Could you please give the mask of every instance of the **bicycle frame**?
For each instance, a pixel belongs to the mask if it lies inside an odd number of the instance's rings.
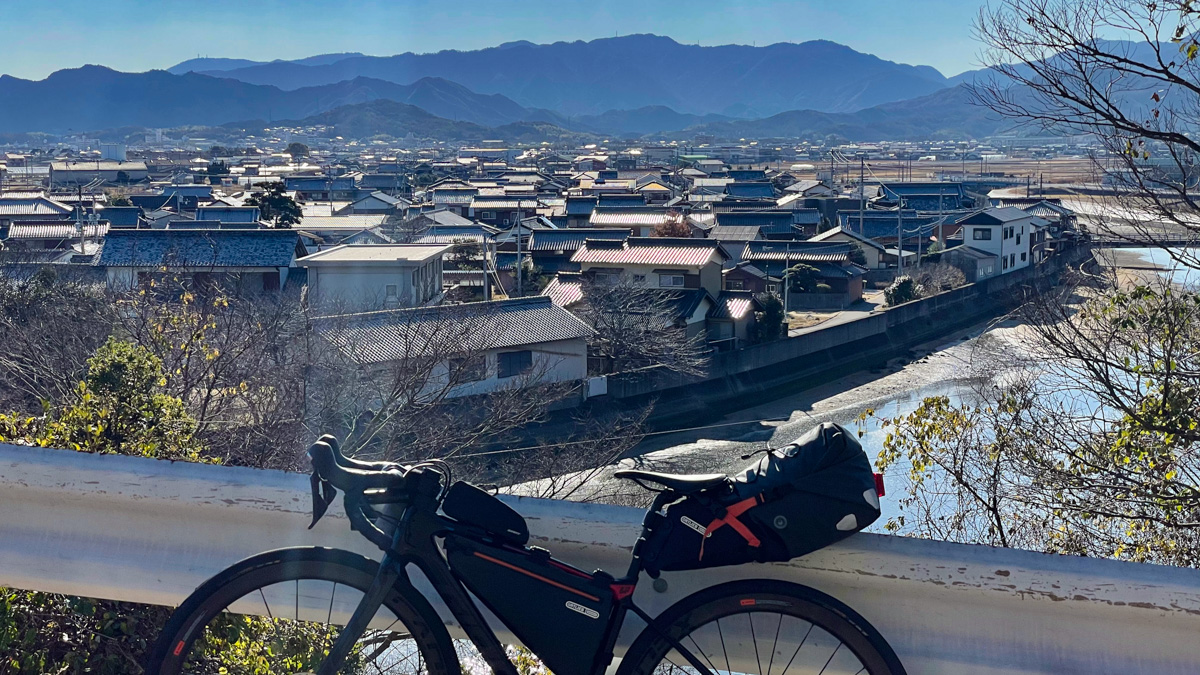
[[[518,675],[504,648],[461,582],[454,574],[435,540],[455,535],[479,541],[490,536],[480,528],[448,519],[437,514],[437,498],[427,490],[417,489],[390,535],[371,522],[369,513],[379,513],[370,507],[372,503],[383,503],[382,497],[346,495],[346,508],[353,527],[385,551],[377,575],[316,674],[335,675],[392,589],[405,593],[418,593],[408,575],[407,566],[412,563],[422,572],[496,675]],[[601,675],[611,661],[616,641],[627,612],[631,611],[668,642],[702,675],[713,675],[696,656],[660,630],[651,616],[634,603],[632,597],[642,567],[639,552],[640,536],[627,571],[621,579],[612,579],[611,584],[616,608],[605,629],[602,652],[596,655],[592,675]],[[664,492],[658,495],[643,522],[642,537],[653,526],[661,508],[676,497],[672,493]]]

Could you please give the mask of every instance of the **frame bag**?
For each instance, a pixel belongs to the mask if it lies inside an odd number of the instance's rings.
[[[880,515],[877,481],[868,458],[856,438],[839,425],[825,422],[789,446],[771,451],[723,485],[681,498],[667,507],[639,549],[645,566],[652,575],[664,571],[697,569],[754,562],[786,561],[817,550],[870,526]]]

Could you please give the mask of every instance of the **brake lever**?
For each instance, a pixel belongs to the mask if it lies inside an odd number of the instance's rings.
[[[310,477],[310,482],[312,493],[313,513],[313,517],[308,529],[312,529],[327,511],[330,506],[337,495],[337,490],[330,482],[323,480],[315,470]]]

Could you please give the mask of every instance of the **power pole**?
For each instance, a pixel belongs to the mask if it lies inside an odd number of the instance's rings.
[[[862,236],[864,229],[865,205],[865,157],[860,154],[860,176],[859,187],[860,195],[859,222],[858,233]]]
[[[903,204],[902,200],[898,194],[897,207],[897,232],[898,236],[897,241],[897,277],[902,273],[904,264],[903,261],[903,224],[902,220]]]
[[[516,229],[517,245],[516,268],[517,292],[517,297],[523,297],[522,250],[521,242],[522,236],[519,219]]]

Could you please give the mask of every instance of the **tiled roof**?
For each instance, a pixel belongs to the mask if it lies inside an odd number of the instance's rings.
[[[757,183],[759,182],[735,182],[727,185],[725,189],[727,195],[731,197],[744,198],[766,198],[775,199],[775,193],[774,186],[768,182]]]
[[[528,209],[533,209],[537,208],[539,204],[536,199],[511,199],[507,198],[497,199],[481,199],[477,198],[470,202],[470,208],[476,210]]]
[[[738,291],[724,290],[716,299],[713,307],[708,314],[708,318],[720,320],[739,320],[746,317],[753,309],[756,303],[753,292],[747,291]]]
[[[112,227],[137,227],[141,213],[141,209],[135,206],[109,206],[101,209],[101,217],[109,222]]]
[[[585,323],[543,295],[509,300],[373,312],[344,316],[326,317],[313,321],[316,331],[349,356],[362,363],[382,363],[416,357],[518,347],[533,344],[585,338],[594,332]]]
[[[862,245],[869,246],[882,251],[884,247],[874,240],[861,235],[851,230],[847,230],[839,226],[809,238],[809,242],[826,242],[838,235],[843,235],[857,241]]]
[[[650,238],[630,237],[621,243],[588,241],[571,258],[571,262],[622,265],[660,265],[698,267],[710,261],[715,255],[719,261],[727,260],[729,256],[716,240],[706,239],[666,238]]]
[[[381,225],[388,219],[386,214],[353,214],[338,216],[304,216],[300,223],[294,226],[298,229],[310,230],[331,229],[359,230]]]
[[[153,267],[162,265],[192,267],[288,267],[294,260],[298,239],[298,234],[290,230],[208,230],[111,230],[106,237],[97,264],[104,266],[131,267]]]
[[[718,225],[709,230],[708,238],[724,241],[747,241],[759,239],[760,233],[760,227],[756,225]]]
[[[8,230],[7,240],[42,239],[73,239],[78,237],[76,226],[74,222],[48,223],[18,223],[11,224]],[[85,225],[85,235],[90,238],[104,236],[108,231],[110,225],[104,224]]]
[[[833,262],[842,262],[848,259],[850,248],[849,244],[843,243],[780,241],[752,241],[747,243],[741,259],[745,261],[767,261],[812,262],[822,261]]]
[[[594,227],[620,226],[625,227],[648,226],[655,226],[671,221],[679,216],[665,208],[643,207],[619,207],[607,208],[598,206],[593,212],[590,219],[590,224]]]
[[[563,307],[568,307],[580,301],[583,297],[582,280],[578,273],[565,273],[561,272],[551,280],[543,290],[541,296],[549,297],[554,304]]]
[[[469,204],[474,200],[476,191],[472,190],[470,191],[459,191],[435,192],[432,197],[432,202],[436,204]]]
[[[587,239],[599,239],[622,240],[629,236],[629,229],[572,228],[555,230],[537,230],[530,237],[528,250],[532,252],[549,251],[574,251],[580,248]]]
[[[0,216],[66,216],[72,213],[72,208],[60,202],[45,197],[23,198],[6,198],[0,198]]]
[[[219,220],[223,222],[255,222],[259,220],[260,212],[258,207],[252,206],[235,207],[231,206],[203,206],[197,208],[196,220]]]

